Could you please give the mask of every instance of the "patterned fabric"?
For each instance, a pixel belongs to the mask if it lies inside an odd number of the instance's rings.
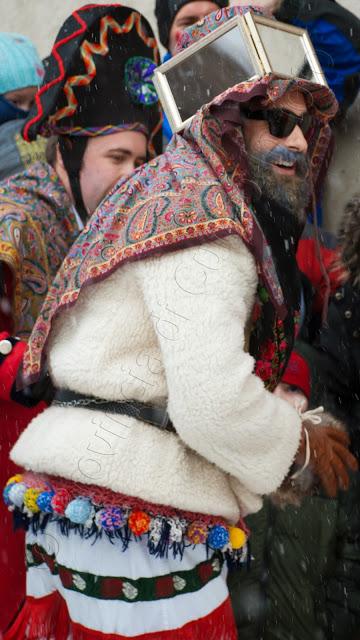
[[[14,328],[17,335],[26,340],[29,336],[49,287],[67,252],[78,234],[79,229],[67,194],[53,169],[45,163],[34,164],[27,172],[19,174],[0,184],[0,261],[7,264],[13,274],[13,310]]]
[[[24,168],[28,169],[31,165],[44,160],[45,158],[45,154],[46,142],[45,138],[38,136],[36,140],[31,143],[26,143],[20,134],[21,133],[17,133],[14,138],[15,144],[19,154],[20,160]]]
[[[204,561],[192,569],[147,578],[129,579],[128,577],[96,575],[91,573],[72,569],[57,562],[55,554],[50,554],[42,547],[35,543],[26,545],[26,557],[27,567],[37,567],[45,563],[53,575],[58,575],[64,588],[80,593],[91,598],[137,602],[158,600],[164,598],[173,598],[180,592],[184,594],[191,593],[199,590],[220,574],[224,562],[223,555],[215,552],[209,559]]]
[[[314,170],[328,138],[327,120],[336,113],[336,102],[329,89],[301,81],[285,81],[268,76],[255,83],[243,83],[229,90],[199,112],[182,136],[176,135],[165,153],[137,170],[130,179],[120,181],[92,217],[65,260],[49,293],[37,322],[24,359],[24,372],[29,381],[40,374],[42,356],[53,318],[65,307],[75,303],[82,288],[106,277],[122,264],[164,251],[210,240],[235,233],[243,239],[257,260],[260,275],[279,320],[286,318],[287,310],[270,248],[262,231],[252,206],[243,191],[246,178],[246,155],[241,129],[226,108],[221,108],[223,102],[234,104],[239,115],[237,103],[246,102],[255,97],[266,103],[277,100],[291,87],[296,86],[305,91],[310,109],[314,111],[323,125],[311,152]],[[293,330],[285,338],[288,344],[287,352],[292,348]],[[284,368],[278,365],[276,380]]]

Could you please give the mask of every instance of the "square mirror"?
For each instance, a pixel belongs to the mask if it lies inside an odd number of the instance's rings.
[[[251,13],[246,13],[245,18],[253,40],[263,64],[266,73],[273,73],[281,77],[290,78],[299,78],[320,84],[327,84],[310,39],[306,30],[294,27],[287,24],[258,16]]]
[[[155,72],[153,80],[163,107],[172,128],[173,132],[181,130],[202,106],[210,102],[227,89],[241,82],[253,77],[259,77],[263,74],[256,50],[243,18],[239,16],[232,19],[222,26],[159,67]]]

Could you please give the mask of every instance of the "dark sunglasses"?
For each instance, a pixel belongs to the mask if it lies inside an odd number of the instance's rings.
[[[268,124],[271,135],[280,138],[287,138],[298,124],[304,136],[307,138],[311,135],[315,127],[315,118],[307,112],[300,116],[283,109],[269,109],[255,110],[253,111],[248,109],[244,111],[246,118],[256,120],[265,120]]]

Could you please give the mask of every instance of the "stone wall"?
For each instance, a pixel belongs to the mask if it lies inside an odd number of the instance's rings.
[[[336,142],[336,151],[327,182],[324,205],[324,212],[325,226],[330,230],[335,231],[345,203],[356,190],[360,190],[359,179],[360,153],[360,99],[350,113],[347,121],[337,133]],[[46,56],[49,52],[52,43],[61,24],[75,7],[85,4],[85,0],[77,2],[73,0],[0,0],[1,30],[19,32],[29,36],[37,46],[41,56]],[[154,0],[126,0],[126,4],[142,11],[154,25],[154,18],[153,14]],[[360,0],[340,0],[342,4],[360,17]],[[257,0],[257,4],[261,4],[261,0]]]

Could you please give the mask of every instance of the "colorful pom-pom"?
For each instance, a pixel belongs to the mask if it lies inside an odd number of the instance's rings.
[[[67,506],[71,499],[69,492],[65,489],[58,489],[51,500],[51,506],[54,512],[60,515],[64,514]]]
[[[121,508],[113,507],[107,507],[101,509],[96,515],[95,521],[98,526],[99,527],[107,531],[114,531],[119,529],[123,527],[126,523],[126,517],[123,510]]]
[[[37,504],[37,499],[41,492],[39,489],[31,488],[29,488],[25,491],[24,496],[24,506],[30,511],[34,513],[38,513],[40,510]]]
[[[86,498],[79,497],[71,501],[67,506],[65,512],[65,516],[72,522],[76,524],[85,524],[89,519],[92,513],[92,506],[90,501]]]
[[[184,531],[186,527],[186,525],[183,520],[177,518],[175,519],[170,519],[169,518],[168,523],[170,526],[169,537],[169,541],[172,542],[176,542],[180,543],[183,539]]]
[[[16,483],[12,483],[6,485],[3,491],[3,498],[6,505],[9,506],[11,503],[10,497],[9,495],[11,490],[15,485],[16,487]]]
[[[233,549],[238,549],[242,548],[245,544],[247,540],[247,536],[243,530],[236,527],[229,527],[229,535],[230,543]]]
[[[186,535],[190,542],[195,545],[200,544],[204,544],[207,539],[208,530],[206,525],[202,522],[194,521],[189,526],[187,530]]]
[[[10,500],[12,504],[19,508],[23,506],[24,499],[24,495],[27,489],[26,483],[22,482],[18,482],[10,485],[10,490],[8,494]]]
[[[17,474],[9,478],[9,479],[6,484],[7,485],[15,483],[22,482],[23,478],[22,474]]]
[[[39,508],[42,512],[48,513],[52,513],[53,511],[51,504],[52,499],[54,495],[54,491],[43,491],[38,497],[36,501],[37,504]]]
[[[139,536],[149,531],[151,520],[150,516],[146,513],[142,511],[133,511],[129,517],[128,521],[128,525],[130,529],[134,535]]]
[[[229,532],[227,528],[221,525],[216,525],[210,529],[208,536],[208,545],[214,549],[221,549],[229,543]]]
[[[153,518],[150,527],[149,538],[152,543],[156,545],[160,542],[162,536],[163,528],[163,519],[160,517],[155,517],[157,518]]]

